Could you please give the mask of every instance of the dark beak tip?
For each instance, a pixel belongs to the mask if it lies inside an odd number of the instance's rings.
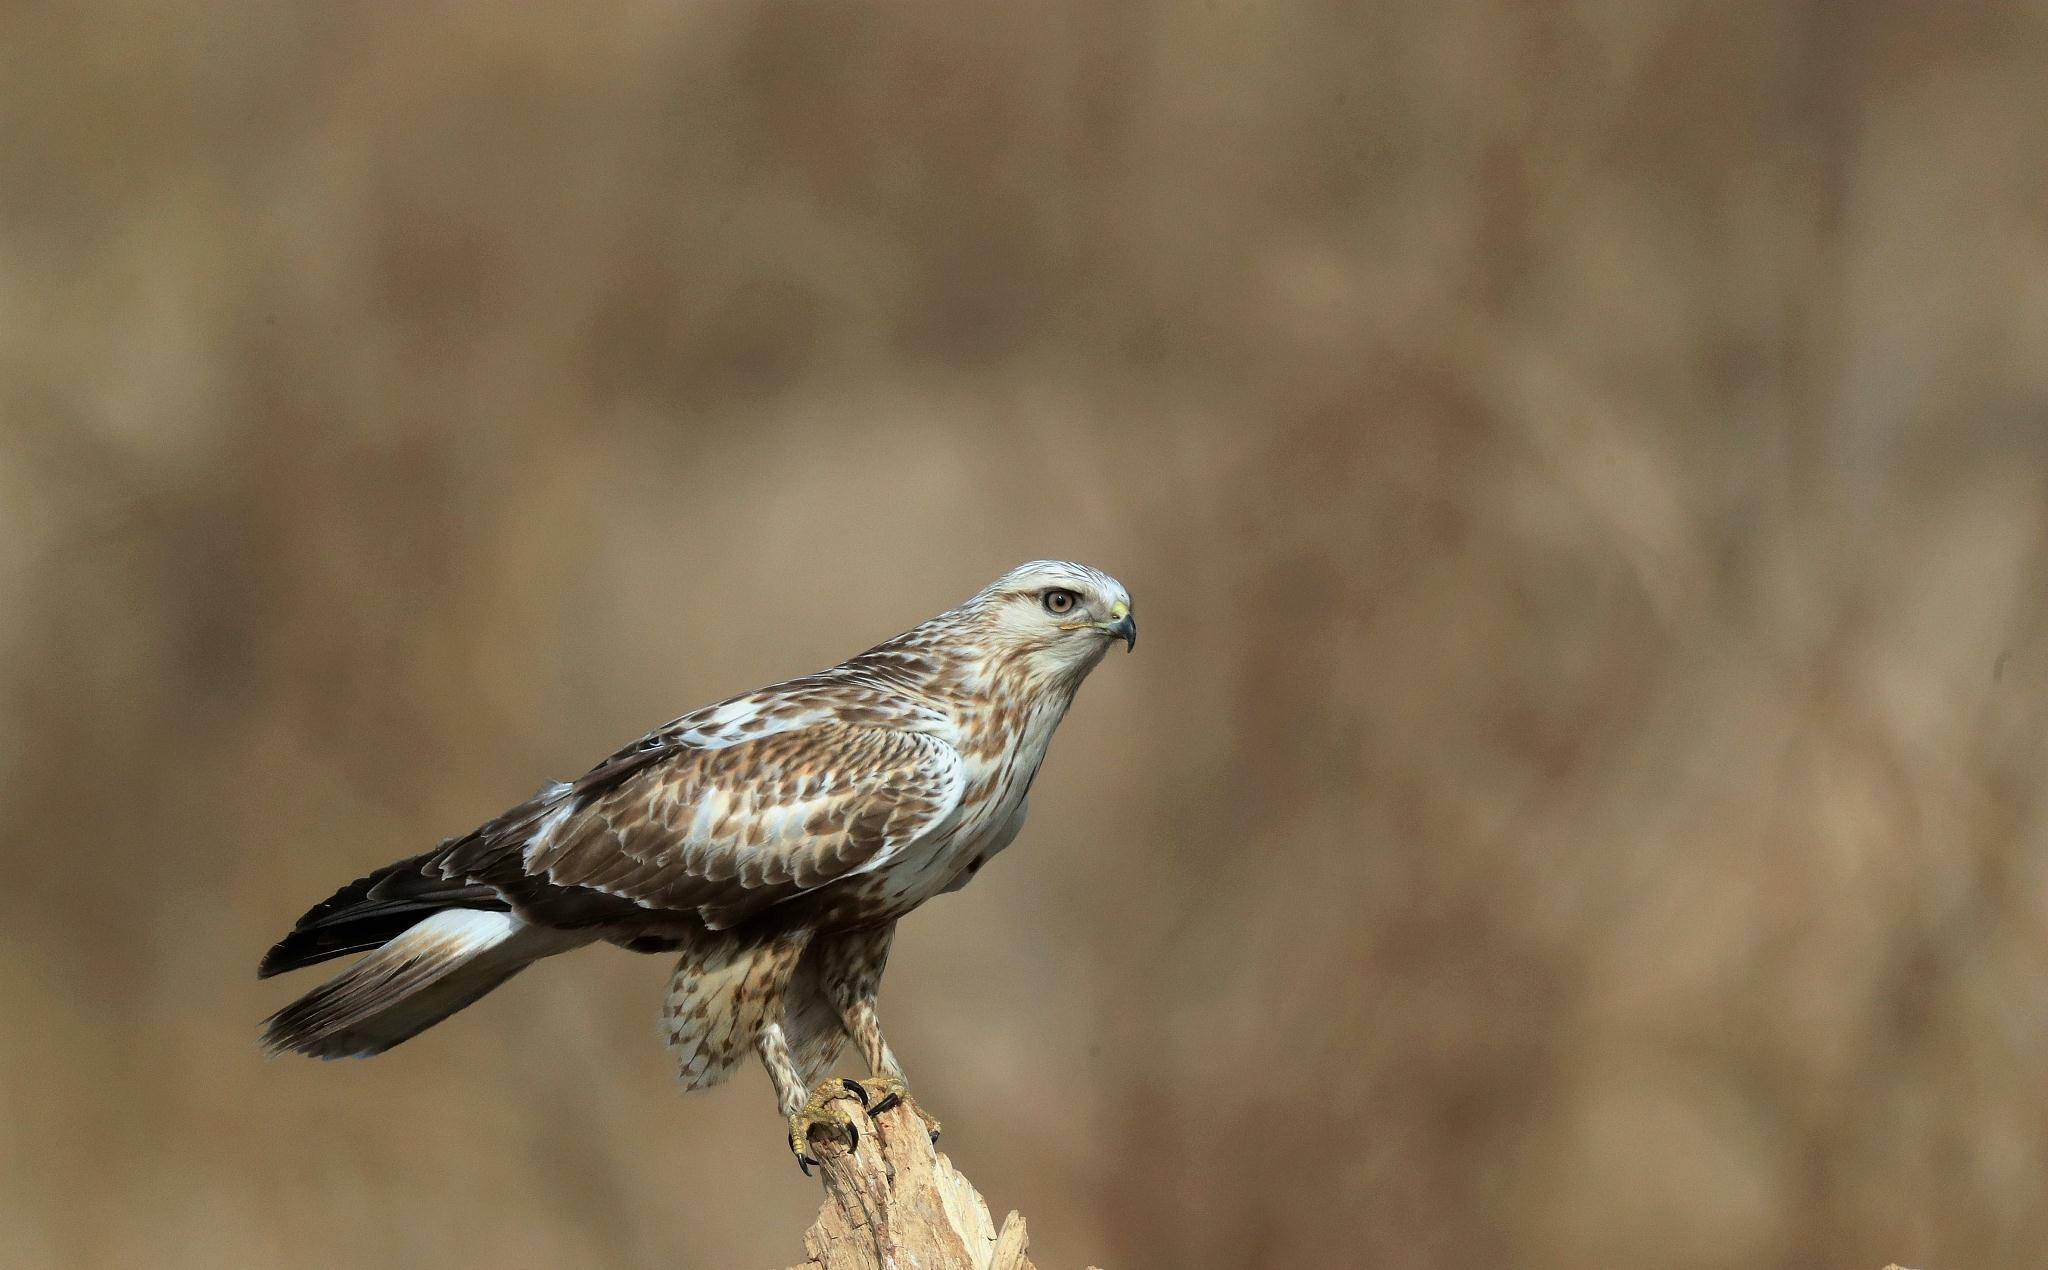
[[[1127,647],[1127,654],[1135,650],[1136,634],[1136,625],[1133,617],[1127,616],[1119,621],[1115,632],[1125,640]]]

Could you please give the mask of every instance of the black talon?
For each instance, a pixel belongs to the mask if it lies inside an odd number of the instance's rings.
[[[859,1129],[849,1120],[846,1125],[850,1141],[849,1152],[857,1152],[859,1143]]]
[[[841,1077],[841,1084],[858,1099],[864,1108],[869,1108],[869,1096],[864,1086],[858,1081],[849,1077]]]
[[[798,1155],[797,1161],[803,1174],[807,1178],[811,1176],[811,1165],[816,1162],[803,1155]]]
[[[902,1100],[900,1093],[891,1092],[868,1109],[871,1116],[877,1116],[900,1104]]]

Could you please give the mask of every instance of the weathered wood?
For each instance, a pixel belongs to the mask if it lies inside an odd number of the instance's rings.
[[[1036,1270],[1026,1255],[1027,1235],[1023,1218],[1012,1211],[998,1231],[981,1195],[930,1142],[923,1119],[908,1106],[896,1106],[876,1118],[868,1116],[850,1094],[841,1105],[852,1115],[861,1135],[857,1151],[850,1152],[838,1138],[815,1138],[812,1151],[819,1158],[826,1194],[818,1218],[803,1240],[808,1259],[794,1270]]]

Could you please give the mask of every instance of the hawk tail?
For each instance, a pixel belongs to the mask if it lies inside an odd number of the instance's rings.
[[[447,908],[416,922],[342,973],[283,1008],[266,1021],[262,1043],[270,1054],[296,1052],[320,1058],[367,1057],[387,1050],[487,994],[533,961],[587,942],[587,936],[530,924],[510,912],[473,908]]]
[[[454,908],[507,910],[508,905],[494,887],[438,877],[426,870],[431,856],[417,856],[389,865],[353,882],[305,913],[285,937],[268,950],[257,971],[261,979],[352,953],[378,949],[436,912]]]

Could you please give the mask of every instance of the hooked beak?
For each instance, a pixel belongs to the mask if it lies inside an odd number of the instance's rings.
[[[1102,632],[1112,638],[1125,640],[1127,651],[1135,650],[1136,628],[1134,618],[1126,604],[1120,600],[1110,610],[1112,620],[1105,622],[1075,622],[1060,625],[1062,630],[1093,630]]]
[[[1102,628],[1113,638],[1121,638],[1126,642],[1127,653],[1134,650],[1136,638],[1136,628],[1134,616],[1125,608],[1122,612],[1112,610],[1115,620]],[[1120,603],[1118,609],[1124,608]]]

